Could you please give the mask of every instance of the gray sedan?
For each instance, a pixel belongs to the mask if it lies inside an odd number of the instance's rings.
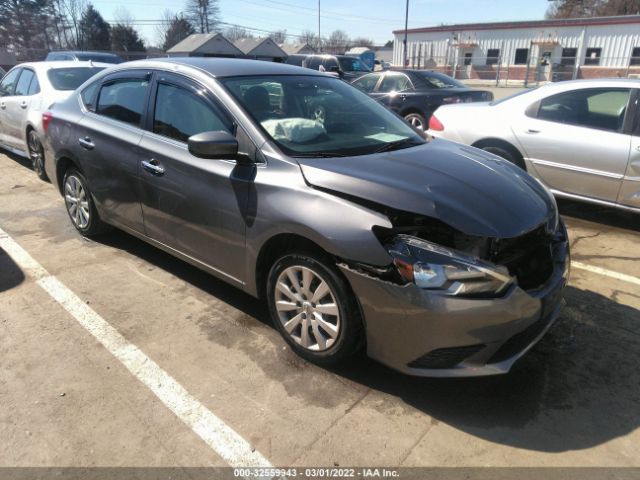
[[[430,131],[432,135],[479,147],[509,160],[540,180],[559,196],[640,212],[640,87],[640,81],[627,79],[582,80],[552,84],[492,103],[445,106],[437,110],[430,123]]]
[[[310,361],[325,365],[344,361],[364,347],[370,356],[409,375],[463,376],[505,373],[549,328],[558,315],[569,264],[566,232],[551,194],[535,180],[510,163],[476,149],[442,141],[429,142],[390,111],[347,83],[309,69],[252,60],[187,58],[126,63],[87,81],[72,97],[46,112],[46,171],[61,193],[72,224],[82,235],[95,236],[114,226],[142,239],[267,302],[273,323],[293,350]],[[320,120],[313,113],[325,101],[328,115]]]

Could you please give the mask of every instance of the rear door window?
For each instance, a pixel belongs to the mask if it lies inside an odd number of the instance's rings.
[[[412,84],[408,77],[404,74],[398,73],[390,73],[386,74],[382,81],[380,86],[379,91],[386,93],[393,92],[399,92],[414,88]]]
[[[125,78],[109,81],[102,86],[99,94],[96,112],[101,115],[133,125],[140,126],[142,117],[143,109],[149,86],[149,80],[141,78],[134,78],[130,79]]]

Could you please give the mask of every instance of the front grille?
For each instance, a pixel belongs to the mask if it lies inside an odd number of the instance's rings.
[[[537,321],[521,332],[513,336],[498,349],[487,362],[489,364],[502,362],[512,357],[522,351],[538,337],[553,319],[553,317],[547,317]]]
[[[495,263],[507,267],[511,275],[516,277],[519,286],[525,290],[535,289],[546,283],[553,273],[553,257],[552,246],[553,238],[545,230],[544,226],[519,237],[508,239],[501,239],[494,242],[491,260]]]
[[[481,350],[486,347],[483,343],[476,345],[437,349],[432,351],[414,360],[408,364],[409,367],[414,368],[441,369],[452,368]]]

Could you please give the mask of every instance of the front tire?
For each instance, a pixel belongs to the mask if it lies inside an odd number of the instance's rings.
[[[274,324],[285,340],[297,354],[309,361],[322,365],[334,365],[342,362],[357,352],[362,344],[362,322],[359,307],[347,282],[332,263],[320,255],[309,253],[294,253],[283,256],[275,262],[270,271],[267,284],[267,295],[270,313]]]
[[[48,181],[48,177],[45,171],[44,161],[44,149],[35,131],[36,130],[30,130],[27,139],[28,152],[31,160],[34,171],[41,180]]]
[[[96,236],[107,231],[111,228],[101,220],[95,206],[85,177],[76,168],[70,168],[65,174],[63,181],[63,193],[67,212],[75,228],[83,235],[89,237]]]
[[[494,146],[488,145],[481,147],[483,150],[498,156],[523,169],[526,170],[524,163],[521,157],[520,157],[510,150],[499,146]]]

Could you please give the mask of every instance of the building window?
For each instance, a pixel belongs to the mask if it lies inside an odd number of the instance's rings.
[[[640,65],[640,47],[634,47],[632,51],[630,65]]]
[[[602,48],[587,48],[585,58],[584,65],[599,65],[600,61],[601,52]]]
[[[472,64],[472,53],[468,52],[464,54],[464,66],[468,66]]]
[[[526,65],[528,62],[528,57],[529,49],[527,48],[520,48],[515,50],[515,59],[514,64],[517,65]]]
[[[574,66],[576,62],[577,50],[576,48],[562,48],[561,64],[567,66]]]
[[[498,49],[489,49],[487,54],[486,65],[494,65],[498,64],[500,54],[500,50]]]

